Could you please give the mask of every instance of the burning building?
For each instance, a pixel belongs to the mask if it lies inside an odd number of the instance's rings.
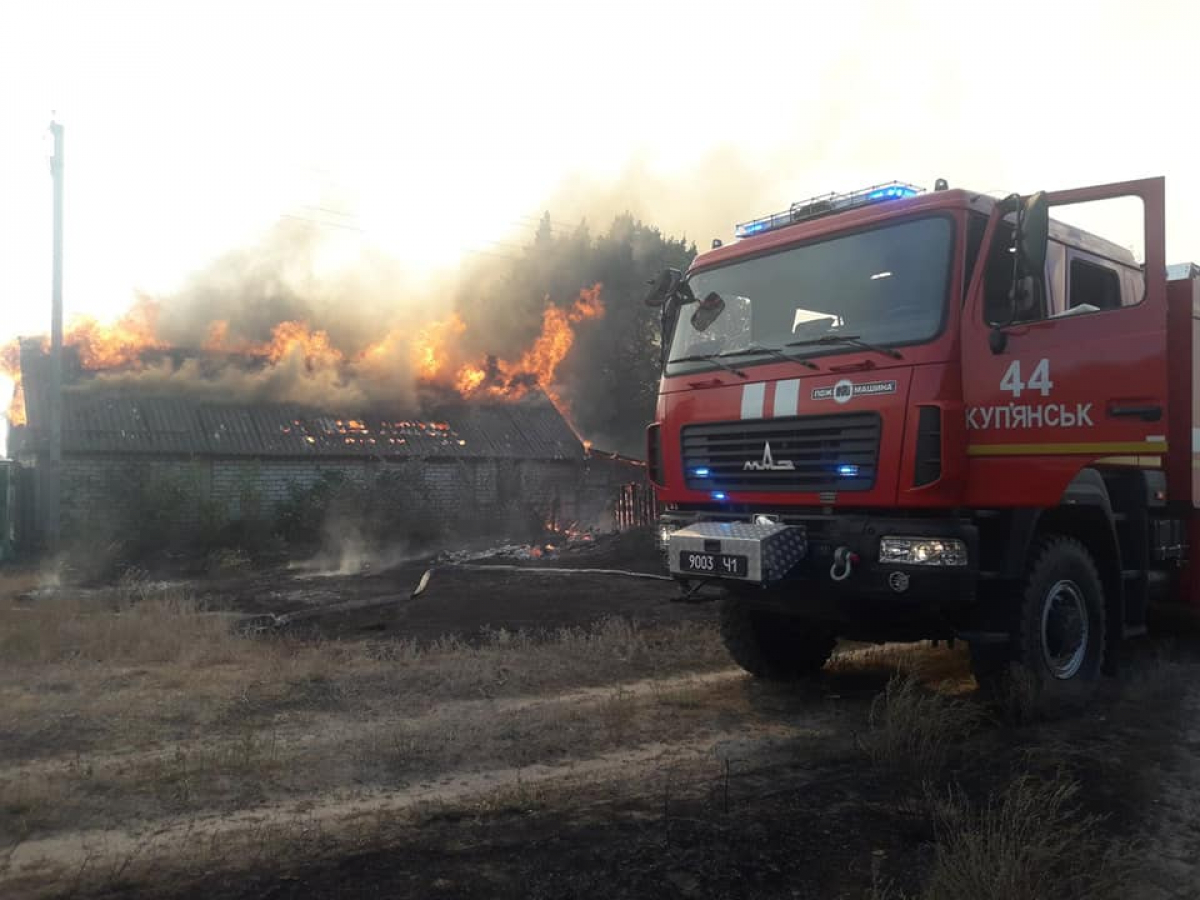
[[[633,463],[590,453],[546,394],[534,389],[517,400],[455,398],[418,418],[398,410],[344,410],[331,412],[297,404],[224,402],[185,393],[157,395],[120,388],[101,388],[77,378],[64,390],[60,514],[65,541],[89,537],[118,541],[124,526],[151,502],[156,522],[175,533],[199,528],[207,522],[270,522],[282,506],[330,475],[362,485],[372,485],[384,472],[403,483],[414,500],[414,514],[439,516],[451,531],[457,523],[477,531],[485,525],[498,533],[511,533],[536,521],[552,527],[616,527],[615,510],[622,484],[640,480],[640,469]],[[49,417],[43,372],[47,357],[35,347],[25,347],[23,370],[27,425],[14,431],[14,457],[35,471],[43,459]]]
[[[332,476],[346,484],[371,485],[383,478],[402,487],[413,516],[435,518],[451,533],[457,527],[508,533],[528,523],[606,528],[628,523],[629,486],[643,481],[643,470],[633,461],[592,453],[569,421],[566,403],[554,384],[555,369],[571,348],[574,325],[603,315],[597,284],[568,306],[546,306],[540,335],[518,356],[469,358],[455,344],[466,326],[457,315],[405,332],[385,333],[376,341],[351,353],[334,345],[326,332],[296,321],[279,321],[267,342],[253,343],[231,334],[225,322],[210,322],[202,343],[183,349],[159,338],[154,304],[140,303],[111,330],[91,324],[68,330],[64,358],[59,516],[64,542],[86,539],[118,542],[139,517],[165,532],[186,533],[221,523],[270,523],[281,509]],[[51,414],[46,343],[35,338],[19,344],[19,394],[13,401],[10,452],[27,470],[45,471]],[[50,491],[37,492],[35,533],[47,522]]]

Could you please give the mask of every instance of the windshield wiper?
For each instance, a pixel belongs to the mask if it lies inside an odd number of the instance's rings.
[[[844,344],[848,344],[888,356],[895,359],[903,359],[902,354],[893,348],[883,347],[864,341],[857,335],[827,334],[817,338],[791,342],[784,346],[788,347]]]
[[[748,375],[743,371],[723,361],[720,357],[726,355],[721,353],[714,353],[712,354],[704,354],[692,355],[674,358],[668,360],[668,364],[674,363],[691,362],[709,362],[743,379],[748,378]]]
[[[785,353],[781,349],[756,345],[751,345],[744,348],[726,351],[717,355],[723,357],[760,354],[766,354],[782,360],[798,363],[808,368],[816,370],[820,367],[811,361]]]

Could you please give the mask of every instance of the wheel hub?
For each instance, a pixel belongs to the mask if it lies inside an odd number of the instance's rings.
[[[1087,607],[1083,592],[1076,583],[1067,578],[1055,583],[1048,592],[1043,606],[1042,621],[1042,650],[1045,662],[1052,676],[1060,680],[1070,679],[1077,674],[1083,665],[1088,649],[1090,626]]]

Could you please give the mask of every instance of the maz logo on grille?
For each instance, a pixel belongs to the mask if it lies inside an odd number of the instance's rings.
[[[681,430],[680,443],[686,488],[699,491],[744,491],[803,492],[815,495],[822,491],[853,492],[873,489],[878,469],[882,423],[879,412],[863,410],[794,417],[686,424]],[[857,466],[856,475],[840,475],[840,466]]]
[[[792,460],[774,460],[769,442],[765,442],[761,461],[748,461],[744,463],[743,471],[795,471],[795,466]]]

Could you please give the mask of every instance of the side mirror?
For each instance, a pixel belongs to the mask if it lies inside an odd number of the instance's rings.
[[[679,270],[667,267],[654,278],[647,282],[649,289],[643,299],[644,305],[652,307],[661,307],[674,292],[682,277]]]
[[[692,327],[698,332],[703,332],[712,325],[725,309],[725,303],[722,297],[716,292],[711,292],[699,301],[690,319]]]
[[[1040,278],[1045,268],[1049,230],[1049,211],[1044,192],[1037,192],[1024,199],[1019,214],[1019,240],[1018,251],[1024,274]]]
[[[1044,192],[1038,192],[1024,198],[1014,194],[1007,198],[1001,208],[1001,212],[1016,211],[1015,253],[1013,258],[1012,281],[1007,299],[1006,315],[996,318],[989,341],[990,350],[995,354],[1002,353],[1007,344],[1007,337],[1002,330],[1016,322],[1034,318],[1042,301],[1049,234],[1049,209]]]
[[[1042,303],[1042,279],[1032,275],[1027,275],[1017,279],[1013,286],[1012,297],[1012,307],[1014,314],[1014,321],[1027,321],[1033,318],[1038,318]]]

